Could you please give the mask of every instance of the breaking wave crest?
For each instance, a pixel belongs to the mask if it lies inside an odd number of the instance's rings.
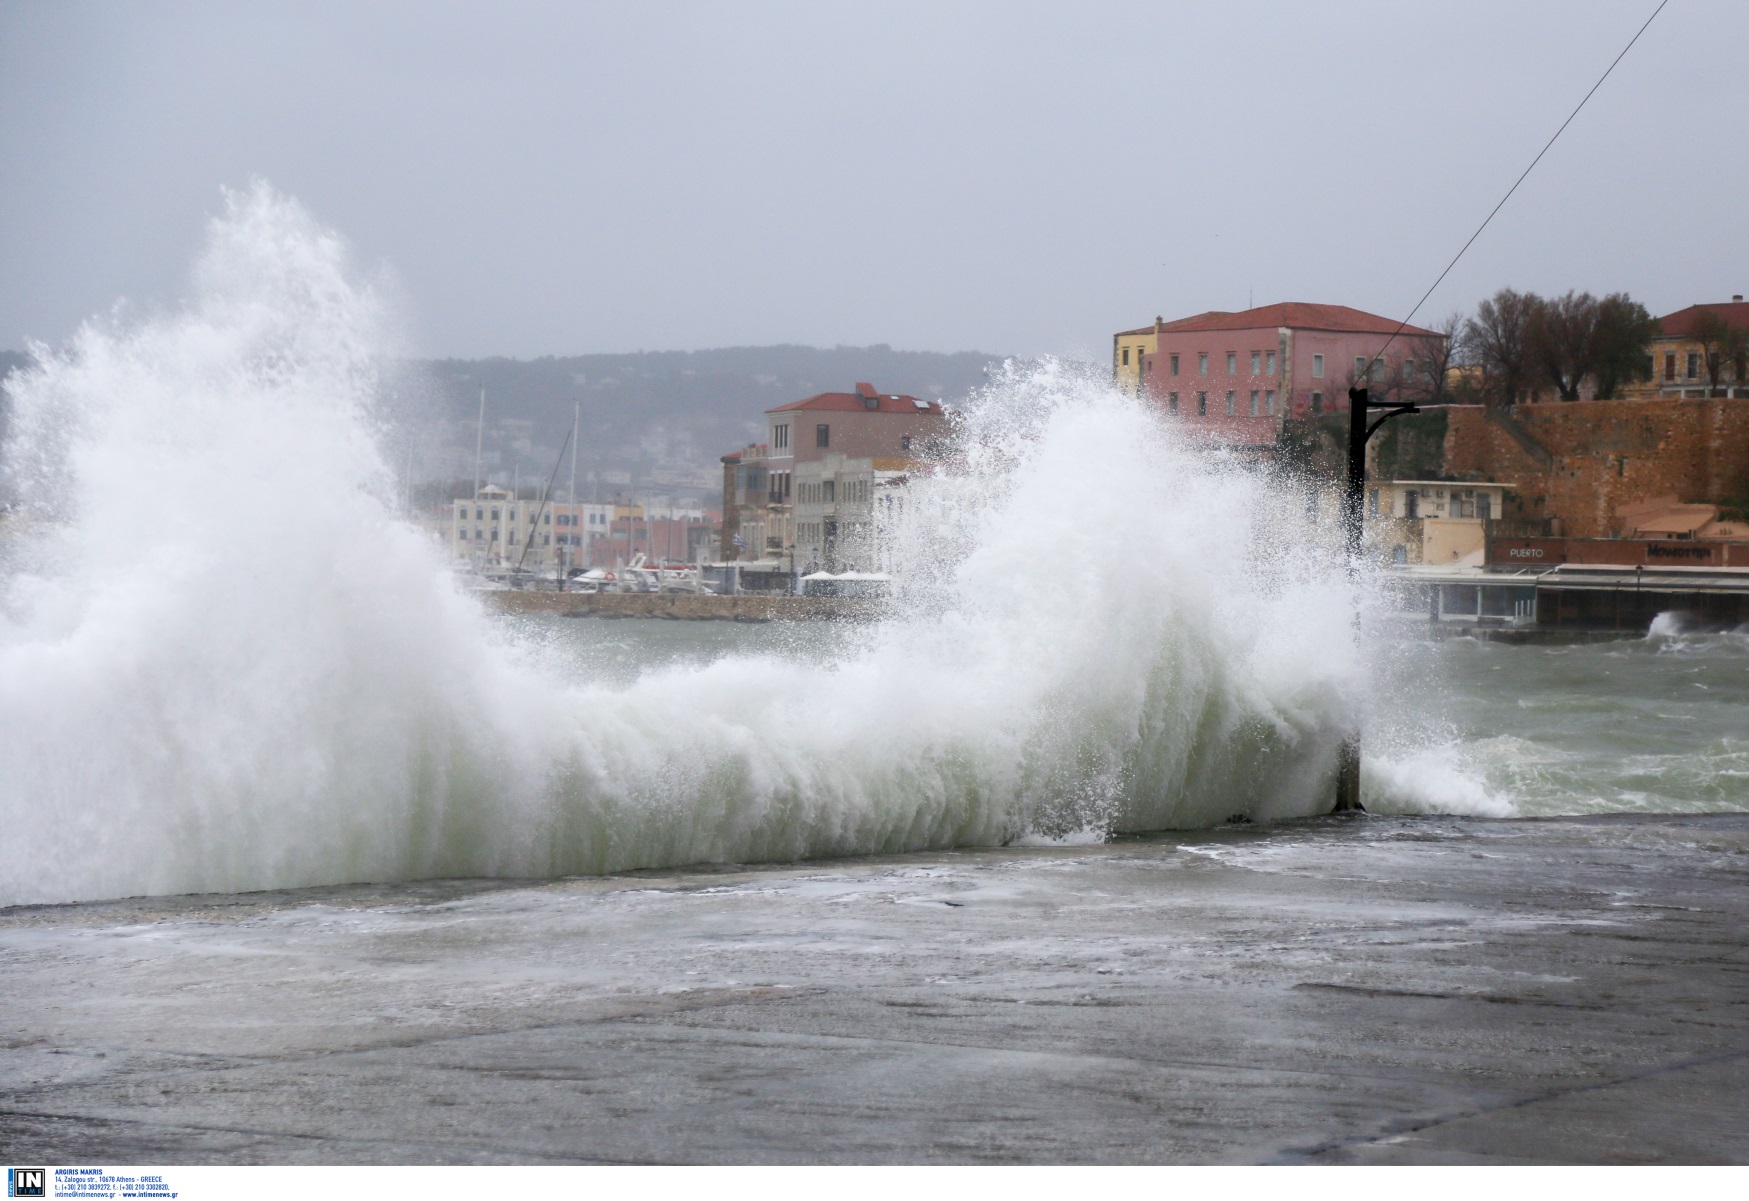
[[[98,322],[15,378],[7,474],[20,499],[0,618],[0,809],[9,853],[0,860],[0,903],[467,875],[545,876],[727,860],[754,861],[1098,836],[1101,832],[1213,825],[1238,812],[1268,820],[1326,809],[1339,735],[1357,719],[1365,691],[1340,572],[1280,539],[1277,516],[1291,506],[1255,475],[1186,449],[1144,409],[1058,364],[1009,373],[966,407],[955,460],[909,487],[911,536],[900,549],[901,615],[869,629],[854,652],[816,663],[753,655],[645,673],[628,686],[575,686],[543,668],[457,588],[435,549],[393,513],[393,480],[378,446],[385,306],[349,275],[343,246],[292,202],[260,186],[228,197],[183,312],[129,326]]]

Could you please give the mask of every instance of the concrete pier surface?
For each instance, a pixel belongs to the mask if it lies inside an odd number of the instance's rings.
[[[1097,846],[1023,848],[529,883],[467,881],[0,910],[0,1156],[12,1163],[910,1162],[1715,1163],[1749,1159],[1749,816],[1493,820],[1378,817],[1164,836]]]

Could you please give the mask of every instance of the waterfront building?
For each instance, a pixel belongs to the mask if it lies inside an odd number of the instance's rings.
[[[794,563],[798,572],[873,572],[890,570],[891,541],[905,518],[904,489],[916,462],[902,456],[874,456],[858,459],[835,453],[797,465],[794,477]]]
[[[521,566],[541,573],[558,567],[589,566],[588,551],[594,540],[610,533],[616,508],[612,504],[549,502],[543,507],[537,498],[517,498],[508,489],[488,484],[474,497],[452,500],[445,533],[452,559],[483,571]]]
[[[1393,564],[1481,565],[1488,534],[1505,517],[1506,499],[1514,484],[1488,481],[1396,480],[1372,482],[1366,490],[1364,513],[1368,546]]]
[[[767,440],[722,457],[724,485],[722,543],[725,560],[782,560],[794,568],[796,557],[795,478],[801,467],[828,459],[904,459],[923,456],[944,431],[945,411],[940,403],[907,395],[879,393],[870,382],[857,382],[852,392],[828,392],[766,410]]]
[[[775,561],[784,557],[791,542],[790,474],[794,459],[783,458],[784,470],[773,472],[768,444],[753,444],[724,457],[724,491],[721,542],[724,561]]]
[[[1163,318],[1157,315],[1153,325],[1113,334],[1113,379],[1119,390],[1130,395],[1140,395],[1144,376],[1144,360],[1158,348],[1158,332],[1163,324]]]
[[[1348,411],[1348,387],[1363,380],[1377,399],[1413,399],[1428,392],[1433,370],[1444,361],[1444,340],[1441,334],[1389,318],[1338,305],[1290,302],[1233,312],[1213,311],[1155,325],[1151,350],[1141,330],[1117,335],[1120,353],[1126,341],[1140,353],[1140,388],[1166,415],[1179,420],[1200,439],[1227,445],[1261,448],[1274,447],[1285,420]]]

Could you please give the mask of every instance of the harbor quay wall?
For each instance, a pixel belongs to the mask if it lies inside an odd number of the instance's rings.
[[[869,621],[878,619],[887,609],[882,602],[856,598],[787,596],[632,593],[593,593],[507,590],[479,593],[488,608],[503,613],[555,613],[572,617],[627,618],[761,622],[781,620],[836,620]]]

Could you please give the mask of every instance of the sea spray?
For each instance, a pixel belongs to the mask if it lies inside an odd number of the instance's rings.
[[[1184,445],[1153,412],[1060,365],[1011,373],[966,405],[951,453],[907,487],[896,611],[848,653],[817,662],[749,655],[646,673],[628,686],[575,686],[542,667],[458,589],[439,552],[393,514],[391,476],[378,445],[385,314],[373,290],[352,280],[342,245],[291,201],[259,186],[227,198],[183,312],[135,323],[94,322],[9,384],[16,419],[5,468],[19,500],[15,528],[36,528],[8,562],[0,631],[0,903],[466,875],[528,876],[978,845],[1315,813],[1326,809],[1337,742],[1359,715],[1366,687],[1349,628],[1349,589],[1332,562],[1283,540],[1276,519],[1288,501],[1256,473]]]

